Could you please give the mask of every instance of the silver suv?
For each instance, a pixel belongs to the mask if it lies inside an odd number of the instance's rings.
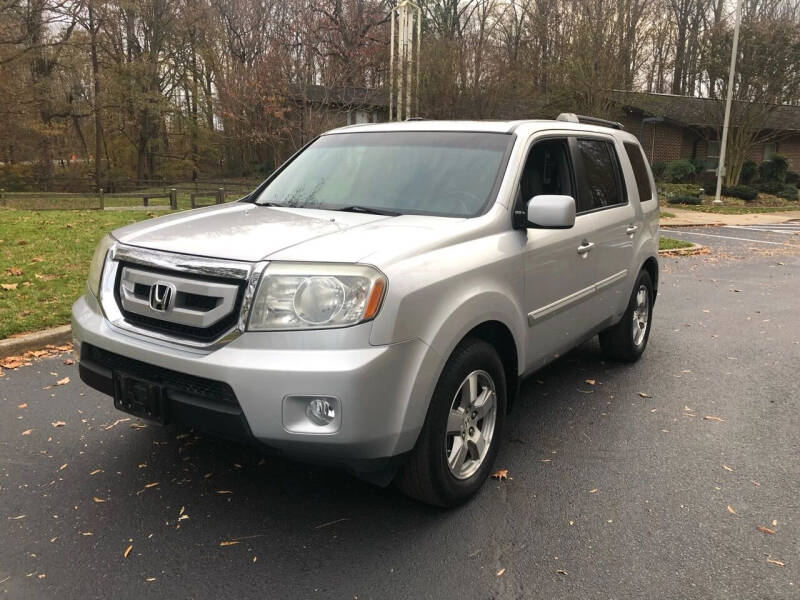
[[[384,485],[394,480],[408,495],[445,507],[461,503],[478,490],[490,472],[502,438],[503,425],[523,377],[598,333],[604,355],[624,361],[637,361],[647,344],[658,280],[658,204],[652,175],[638,141],[616,124],[564,114],[556,120],[501,122],[416,121],[347,127],[328,132],[309,143],[247,197],[235,203],[175,214],[117,229],[100,243],[91,265],[87,293],[74,304],[72,322],[83,382],[112,396],[118,410],[165,423],[173,421],[228,438],[253,441],[293,458],[343,466],[360,477]]]

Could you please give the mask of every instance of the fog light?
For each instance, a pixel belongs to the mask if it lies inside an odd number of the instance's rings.
[[[327,425],[333,421],[336,417],[336,409],[329,399],[325,398],[313,398],[307,405],[305,412],[309,420],[316,425],[323,426]]]
[[[333,396],[313,395],[284,396],[282,416],[284,429],[290,433],[313,434],[333,434],[339,431],[342,423],[342,405],[339,399]]]

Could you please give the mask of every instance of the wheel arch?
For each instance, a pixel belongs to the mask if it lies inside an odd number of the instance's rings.
[[[641,269],[647,271],[651,279],[653,287],[653,303],[655,303],[658,293],[658,284],[659,270],[657,258],[650,255],[644,262]]]

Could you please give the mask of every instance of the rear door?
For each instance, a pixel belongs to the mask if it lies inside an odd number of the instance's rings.
[[[599,134],[577,136],[573,146],[579,181],[579,190],[583,204],[588,206],[593,219],[594,231],[590,234],[595,245],[592,252],[598,311],[596,326],[623,313],[628,301],[635,238],[641,222],[641,213],[628,192],[619,155],[622,146],[611,137]]]

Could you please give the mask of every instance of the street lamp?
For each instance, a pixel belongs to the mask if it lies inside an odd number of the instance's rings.
[[[741,19],[741,10],[742,0],[737,0],[734,32],[726,100],[719,160],[717,170],[717,181],[714,204],[722,204],[721,195],[722,180],[726,172],[725,166],[726,150],[733,90],[736,61],[738,50],[738,43]]]

